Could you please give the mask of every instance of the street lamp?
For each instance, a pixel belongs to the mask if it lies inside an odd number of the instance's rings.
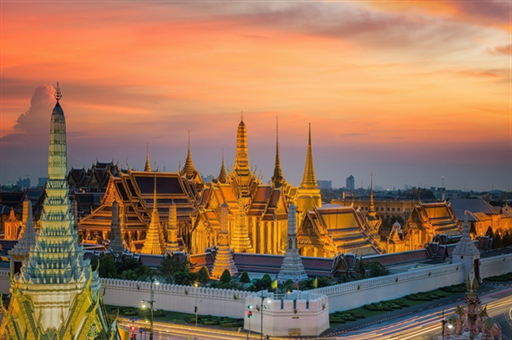
[[[195,325],[197,328],[198,320],[198,303],[197,305],[198,292],[197,287],[198,289],[198,284],[196,281],[194,284],[196,294],[195,301],[195,315],[196,313]]]
[[[442,327],[442,340],[446,339],[445,338],[445,326],[447,322],[446,318],[444,316],[444,310],[443,308],[442,317],[442,321],[441,319]],[[452,325],[448,325],[449,328],[451,328],[450,326]]]
[[[261,291],[261,307],[260,305],[261,321],[260,325],[261,331],[261,340],[263,340],[264,339],[263,334],[263,309],[267,307],[265,305],[264,307],[263,291]],[[270,296],[268,299],[267,297],[267,302],[270,303],[271,301]]]
[[[149,304],[150,310],[150,340],[153,340],[153,321],[154,305],[155,301],[154,299],[153,282],[155,285],[159,285],[159,282],[151,278],[150,287],[150,300],[142,300],[142,305],[140,306],[144,309],[147,308],[147,304]]]

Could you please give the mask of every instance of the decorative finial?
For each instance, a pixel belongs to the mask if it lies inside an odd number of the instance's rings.
[[[243,121],[243,111],[241,111],[241,121]]]
[[[59,101],[62,97],[61,90],[60,92],[59,82],[57,82],[57,86],[56,90],[55,95],[54,95],[57,102],[59,102]]]

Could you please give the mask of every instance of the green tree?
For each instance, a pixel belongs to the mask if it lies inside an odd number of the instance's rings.
[[[99,260],[100,265],[99,268],[99,276],[105,278],[117,278],[117,272],[114,260],[113,260],[112,256],[108,255],[103,255]]]
[[[485,235],[491,237],[489,238],[494,238],[494,233],[490,225],[487,230]]]
[[[271,288],[271,284],[273,280],[272,279],[269,274],[264,274],[264,275],[261,279],[259,283],[260,283],[259,287],[257,287],[261,290],[262,289],[269,289]]]
[[[194,265],[189,261],[187,257],[181,254],[175,253],[171,255],[168,255],[163,259],[159,268],[158,273],[163,279],[166,283],[175,284],[179,284],[188,285],[195,280],[195,276],[193,272]]]
[[[250,283],[251,281],[249,276],[247,272],[245,271],[241,274],[239,282],[242,283]]]
[[[197,274],[197,280],[200,284],[205,285],[210,279],[210,277],[208,269],[204,266],[203,267],[202,266]]]
[[[226,269],[222,274],[219,281],[221,285],[224,285],[230,283],[232,279],[232,277],[228,269]]]
[[[386,275],[388,274],[388,271],[385,266],[384,267],[381,263],[374,261],[370,262],[365,263],[365,270],[369,270],[368,276],[371,277],[376,277]]]

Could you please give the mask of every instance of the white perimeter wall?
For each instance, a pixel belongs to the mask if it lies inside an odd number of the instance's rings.
[[[512,272],[512,254],[504,255],[486,258],[480,259],[480,277],[483,279],[490,277],[504,274]]]
[[[395,274],[374,278],[351,282],[329,287],[322,288],[318,289],[318,293],[327,295],[329,299],[330,312],[350,309],[359,307],[369,303],[398,298],[409,294],[436,289],[440,287],[458,284],[463,281],[463,266],[459,264],[449,264],[430,269],[417,270],[405,273]]]
[[[409,294],[436,289],[445,286],[462,283],[465,279],[462,265],[455,263],[410,272],[346,283],[318,289],[317,293],[326,295],[329,299],[329,313],[359,307],[365,304],[402,297]],[[197,288],[197,296],[199,314],[235,317],[240,318],[244,317],[245,298],[252,292],[206,288]],[[106,292],[104,298],[105,304],[124,306],[139,307],[142,299],[150,300],[150,285],[146,282],[142,282],[108,279],[101,279],[106,286]],[[155,308],[186,313],[193,313],[196,299],[196,289],[192,286],[181,286],[165,284],[154,286]],[[480,272],[482,278],[508,273],[512,271],[512,254],[481,259]],[[3,268],[0,272],[0,293],[8,294],[10,289],[9,270]]]
[[[245,298],[252,293],[234,290],[218,289],[187,286],[164,284],[153,285],[154,297],[154,308],[186,313],[194,314],[194,308],[197,300],[198,310],[198,314],[209,315],[225,316],[237,318],[242,318],[244,314]],[[106,292],[104,296],[104,300],[105,304],[123,306],[140,307],[141,299],[150,300],[150,283],[146,282],[142,282],[110,279],[101,279],[106,286]]]

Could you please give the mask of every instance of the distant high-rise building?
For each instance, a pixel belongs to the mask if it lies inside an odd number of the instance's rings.
[[[318,188],[321,189],[331,189],[332,187],[332,180],[318,180],[317,182],[318,184]]]
[[[354,190],[355,188],[355,180],[353,175],[350,175],[346,180],[346,186],[347,190]]]
[[[20,177],[16,184],[18,186],[24,188],[29,188],[30,186],[30,179],[28,177],[24,179],[20,179],[22,178]]]
[[[38,180],[38,187],[42,187],[41,188],[45,186],[49,178],[47,177],[39,177]]]

